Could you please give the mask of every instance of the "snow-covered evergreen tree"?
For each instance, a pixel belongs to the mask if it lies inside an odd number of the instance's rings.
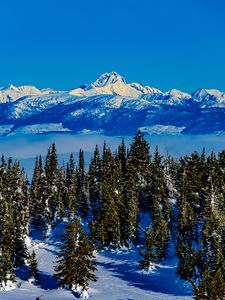
[[[69,161],[67,165],[66,172],[66,189],[65,202],[64,206],[68,213],[69,218],[73,218],[76,212],[77,208],[77,172],[75,167],[75,163],[73,154],[71,153]]]
[[[40,282],[40,274],[38,270],[38,265],[37,263],[35,251],[33,250],[31,254],[29,256],[29,278],[34,284],[38,285]]]
[[[94,249],[83,228],[81,228],[81,223],[79,218],[74,219],[76,220],[70,222],[66,228],[66,233],[64,237],[57,263],[55,269],[56,273],[53,277],[59,281],[60,286],[64,287],[66,286],[72,289],[79,290],[80,287],[85,292],[88,288],[89,281],[96,281],[96,277],[93,272],[97,270],[96,269],[94,259],[95,258],[93,253]]]

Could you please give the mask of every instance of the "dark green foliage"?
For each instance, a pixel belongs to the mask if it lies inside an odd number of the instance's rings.
[[[197,153],[193,153],[190,157],[187,157],[181,161],[180,184],[180,193],[177,204],[178,212],[177,241],[177,247],[178,265],[177,272],[181,279],[187,280],[192,284],[195,293],[196,299],[224,299],[224,265],[225,259],[223,249],[223,235],[225,228],[224,209],[221,205],[222,201],[221,196],[221,192],[224,185],[218,178],[218,175],[221,171],[216,160],[214,152],[206,159],[204,150],[200,158]]]
[[[103,151],[102,168],[101,189],[101,201],[102,203],[101,208],[100,215],[97,221],[97,227],[99,239],[101,246],[107,246],[111,244],[116,245],[120,245],[120,214],[119,207],[121,199],[121,192],[119,183],[120,181],[120,166],[119,161],[112,156],[110,149],[105,146]]]
[[[2,281],[6,282],[8,280],[13,280],[15,279],[14,268],[14,252],[15,240],[14,231],[13,216],[12,205],[8,199],[4,199],[2,210],[2,214],[3,216],[1,219],[1,252],[1,266],[2,266],[1,270],[2,276],[5,279]]]
[[[94,152],[94,156],[91,161],[88,175],[89,189],[89,197],[91,213],[93,220],[97,220],[99,217],[100,212],[102,204],[101,199],[101,180],[102,176],[101,159],[99,149],[97,145]]]
[[[69,163],[67,164],[66,173],[66,181],[65,185],[66,189],[65,201],[64,206],[68,213],[69,218],[73,218],[76,212],[77,206],[77,172],[75,168],[75,166],[74,157],[72,153],[70,156]]]
[[[134,178],[135,185],[137,196],[138,206],[140,211],[143,212],[149,211],[149,203],[147,189],[148,191],[148,182],[150,170],[150,148],[147,142],[144,138],[143,134],[139,129],[130,148],[127,159],[127,170],[128,168],[130,173]]]
[[[40,281],[40,275],[38,270],[38,266],[35,253],[33,250],[29,258],[29,277],[30,279],[34,279],[34,284],[38,285]]]
[[[162,163],[162,159],[158,151],[158,148],[156,148],[153,160],[151,164],[151,169],[150,190],[150,214],[153,224],[157,224],[161,219],[162,217],[162,213],[161,204],[165,197],[165,185],[166,185],[163,166]]]
[[[84,229],[81,228],[80,219],[78,218],[73,221],[67,225],[65,237],[63,238],[63,242],[60,253],[58,257],[57,265],[55,269],[56,273],[54,278],[58,280],[61,287],[67,286],[70,288],[80,286],[83,290],[87,289],[89,281],[96,281],[96,276],[93,274],[96,269],[95,264],[93,260],[95,258],[93,254],[93,250],[94,250],[90,241],[86,235]]]
[[[219,268],[214,274],[210,273],[208,269],[203,272],[201,282],[200,284],[195,286],[195,297],[193,297],[197,300],[223,300],[225,297],[225,285],[221,270]]]
[[[57,197],[57,209],[56,218],[59,223],[62,219],[63,218],[65,209],[64,209],[66,194],[67,190],[66,189],[66,178],[64,164],[59,170],[58,178],[57,183],[58,196]]]
[[[59,199],[58,199],[60,195],[58,187],[59,177],[59,173],[57,156],[55,144],[51,144],[53,145],[49,148],[46,158],[45,165],[45,174],[46,178],[45,191],[46,202],[48,209],[49,217],[47,221],[48,225],[49,224],[58,216],[56,215],[59,201]]]
[[[0,276],[0,285],[4,282],[5,284],[9,280],[15,280],[15,269],[24,265],[27,257],[27,251],[25,243],[25,237],[28,233],[29,227],[29,202],[27,180],[23,170],[21,169],[18,161],[13,162],[11,158],[9,159],[7,165],[6,163],[3,156],[0,168],[0,221],[0,263],[1,267]]]
[[[37,156],[34,171],[31,184],[30,193],[30,206],[31,224],[37,229],[44,229],[46,226],[50,221],[50,210],[48,198],[49,196],[48,194],[49,190],[48,183],[45,171],[43,168],[42,163],[42,158],[40,155],[39,158]]]
[[[155,244],[155,239],[154,232],[152,229],[148,229],[146,232],[145,243],[144,250],[142,251],[140,251],[140,255],[144,258],[139,263],[140,268],[143,269],[151,269],[154,265],[154,263],[158,262],[157,254],[157,250]]]
[[[21,218],[20,213],[17,212],[16,216],[13,218],[15,218],[14,225],[14,267],[16,268],[20,267],[24,265],[26,260],[28,256],[27,249],[24,238],[24,235],[22,231],[21,224]]]
[[[126,148],[124,139],[122,139],[122,141],[120,145],[118,147],[118,154],[117,154],[120,161],[121,166],[121,170],[122,174],[125,174],[126,170],[127,158],[127,150]]]
[[[124,183],[122,191],[122,203],[123,207],[121,209],[121,236],[122,244],[129,245],[129,242],[134,242],[134,244],[137,240],[138,222],[138,197],[136,192],[135,181],[135,180],[132,174],[132,169],[128,164],[127,169],[124,178]]]
[[[152,228],[154,228],[155,236],[155,244],[158,261],[159,262],[160,262],[164,259],[167,258],[169,250],[169,233],[168,224],[165,219],[162,218],[158,223],[157,221],[157,225]]]
[[[90,206],[89,201],[88,181],[85,170],[84,154],[83,150],[80,150],[79,155],[79,164],[77,172],[77,210],[80,215],[85,218],[88,216]]]
[[[210,287],[211,288],[209,294],[212,300],[213,299],[217,299],[215,300],[224,299],[225,297],[225,285],[223,275],[221,269],[218,269],[215,273],[213,277],[211,282]]]
[[[94,261],[93,250],[116,248],[123,246],[130,247],[132,243],[140,248],[141,259],[139,268],[148,269],[168,257],[170,246],[176,250],[177,266],[177,275],[192,284],[196,299],[224,300],[225,262],[225,150],[216,155],[213,151],[208,157],[204,149],[201,154],[194,152],[178,161],[168,155],[164,160],[157,147],[151,161],[149,147],[142,133],[138,131],[128,151],[123,140],[114,154],[105,142],[102,156],[97,145],[87,173],[85,166],[84,151],[80,151],[77,169],[72,153],[65,168],[59,165],[54,144],[49,148],[43,168],[41,157],[37,157],[30,187],[26,176],[18,161],[10,159],[6,162],[3,155],[0,166],[0,285],[14,279],[16,269],[24,265],[28,257],[25,240],[30,230],[50,229],[60,222],[69,221],[63,242],[55,275],[61,286],[72,286],[80,285],[87,290],[89,280],[96,280],[94,273],[96,269]],[[37,262],[33,253],[30,258],[30,275],[38,282]],[[89,224],[89,235],[87,236],[81,226],[79,217]]]

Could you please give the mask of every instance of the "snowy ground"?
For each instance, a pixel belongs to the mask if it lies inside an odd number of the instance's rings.
[[[90,299],[95,300],[146,300],[150,299],[159,300],[167,299],[168,300],[192,300],[190,287],[182,281],[178,280],[175,274],[176,266],[176,261],[171,258],[162,265],[156,268],[152,274],[143,274],[138,271],[138,258],[137,251],[128,252],[124,250],[119,252],[115,252],[105,251],[97,255],[97,262],[98,270],[96,274],[99,280],[95,283],[91,283],[89,293]],[[58,253],[60,244],[60,240],[43,240],[37,236],[32,239],[31,247],[35,250],[41,275],[41,286],[37,287],[27,281],[27,272],[26,268],[18,274],[17,288],[6,292],[0,292],[0,298],[4,300],[35,300],[38,296],[43,300],[59,300],[74,299],[77,297],[71,291],[64,289],[58,288],[57,282],[52,279],[52,275],[54,271],[54,262]],[[63,226],[57,228],[57,233],[62,230]]]
[[[176,262],[171,258],[162,265],[156,268],[152,274],[142,274],[137,271],[137,256],[136,252],[126,253],[127,252],[116,253],[104,252],[97,255],[98,268],[97,275],[98,279],[97,283],[91,283],[90,295],[90,299],[97,300],[149,300],[147,299],[160,300],[164,299],[173,300],[188,300],[192,299],[190,286],[178,280],[175,274],[176,266]],[[10,156],[20,159],[22,164],[30,176],[33,169],[35,155],[40,154],[45,155],[49,146],[55,141],[60,160],[67,159],[70,152],[77,154],[80,148],[84,148],[87,159],[87,165],[96,144],[103,145],[104,139],[114,151],[121,140],[121,137],[106,136],[99,134],[84,134],[76,135],[66,134],[30,135],[16,135],[0,138],[0,153],[4,153],[6,157]],[[13,290],[0,293],[0,298],[4,300],[35,300],[38,296],[43,300],[59,300],[74,299],[74,295],[70,291],[58,288],[56,282],[52,279],[53,267],[53,263],[59,250],[60,241],[44,241],[35,236],[32,241],[35,250],[37,254],[38,262],[42,277],[42,282],[41,287],[37,287],[29,283],[26,279],[26,270],[20,273],[17,282],[17,288]],[[177,157],[181,155],[187,154],[195,150],[201,151],[203,146],[206,147],[208,154],[211,150],[220,151],[225,148],[225,135],[218,136],[214,135],[194,136],[174,135],[152,136],[146,135],[146,138],[149,142],[151,146],[151,152],[157,144],[160,150],[164,154],[169,153]],[[128,146],[132,141],[133,137],[124,137]]]

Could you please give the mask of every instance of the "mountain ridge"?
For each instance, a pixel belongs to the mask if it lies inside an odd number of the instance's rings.
[[[133,134],[139,128],[144,128],[145,132],[152,133],[167,133],[172,130],[177,134],[188,134],[221,133],[225,132],[225,93],[214,89],[200,89],[190,94],[174,89],[164,92],[149,86],[143,86],[137,83],[127,83],[123,77],[115,72],[102,74],[94,83],[86,84],[78,88],[67,91],[57,91],[50,89],[44,89],[40,90],[33,86],[26,86],[16,87],[13,85],[0,89],[0,125],[11,125],[10,134],[16,129],[21,127],[40,124],[60,124],[60,133],[65,127],[65,131],[70,131],[76,133],[83,130],[92,131],[100,131],[105,133],[114,135],[123,134]],[[57,126],[49,126],[49,128],[57,128]]]

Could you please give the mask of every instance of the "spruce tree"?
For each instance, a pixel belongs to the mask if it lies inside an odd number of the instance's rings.
[[[80,150],[79,155],[79,164],[77,174],[77,208],[79,215],[85,218],[88,216],[90,206],[89,203],[88,185],[88,181],[87,176],[85,170],[85,165],[84,154],[83,150]]]
[[[102,204],[101,199],[101,184],[102,176],[101,159],[99,149],[97,145],[96,145],[94,153],[94,156],[91,161],[88,175],[89,189],[89,198],[91,211],[91,215],[93,219],[93,220],[97,220],[99,217],[100,212]]]
[[[143,134],[139,129],[136,135],[135,135],[133,143],[131,145],[130,150],[128,154],[127,161],[127,168],[129,168],[130,172],[134,178],[136,191],[137,195],[138,206],[141,212],[149,211],[148,196],[148,183],[150,168],[150,149],[149,145],[145,139]]]
[[[66,233],[64,237],[57,263],[55,269],[56,273],[53,277],[59,281],[60,286],[78,289],[80,286],[83,291],[88,289],[88,285],[89,281],[96,281],[96,276],[93,274],[96,269],[95,264],[93,260],[95,258],[93,254],[93,247],[90,241],[86,235],[84,230],[81,226],[80,220],[81,219],[77,218],[66,226]]]
[[[128,163],[124,179],[124,183],[122,191],[122,206],[120,215],[121,225],[121,240],[123,245],[129,246],[130,243],[135,243],[137,242],[138,232],[138,197],[136,191],[135,180],[133,176],[133,169]]]
[[[15,216],[14,217],[14,267],[16,268],[20,267],[24,265],[28,256],[27,247],[25,243],[25,236],[22,231],[21,224],[21,212],[19,212],[17,211]]]
[[[161,155],[159,154],[158,147],[156,147],[153,160],[151,163],[151,172],[149,188],[150,199],[149,203],[150,209],[151,225],[154,231],[154,236],[155,234],[156,240],[155,246],[157,252],[158,260],[161,261],[167,257],[169,246],[170,235],[169,226],[171,211],[171,206],[168,198],[166,192],[166,181],[164,168]]]
[[[10,200],[6,198],[4,201],[3,214],[3,218],[1,221],[2,226],[1,239],[1,265],[2,269],[1,270],[3,281],[6,285],[7,281],[15,281],[14,257],[14,248],[15,242],[14,237],[15,237],[14,233],[13,214],[13,209],[12,204]]]
[[[122,139],[121,143],[118,147],[118,157],[120,161],[121,165],[121,169],[122,175],[124,175],[126,170],[127,158],[127,153],[124,139]]]
[[[120,213],[119,209],[120,205],[120,190],[118,182],[120,179],[120,171],[119,166],[113,156],[112,156],[110,148],[104,147],[103,154],[102,179],[101,183],[102,189],[102,205],[99,219],[97,221],[97,227],[100,244],[103,246],[108,246],[111,244],[115,246],[120,246]]]
[[[153,227],[154,232],[155,236],[155,241],[156,255],[158,259],[158,262],[160,262],[164,259],[167,258],[169,250],[169,240],[170,242],[169,235],[168,224],[165,219],[162,218],[158,223],[157,221],[157,225]]]
[[[140,254],[143,258],[139,263],[140,268],[143,269],[149,270],[154,267],[154,263],[158,262],[157,253],[156,254],[155,243],[155,239],[154,232],[151,227],[150,229],[147,230],[145,234],[145,243],[144,250],[139,252]]]
[[[39,159],[37,155],[31,184],[30,193],[30,214],[32,218],[32,223],[35,227],[37,229],[42,223],[43,213],[42,206],[40,202],[42,190],[41,192],[41,175],[42,163],[41,156]]]
[[[62,221],[63,216],[64,218],[64,213],[65,207],[64,209],[66,194],[66,178],[64,165],[64,163],[60,169],[59,169],[57,185],[58,192],[57,201],[57,208],[56,221]]]
[[[151,220],[155,225],[162,217],[162,203],[165,197],[165,183],[166,185],[164,174],[164,170],[162,164],[162,159],[159,153],[158,148],[159,147],[156,147],[154,156],[153,160],[151,164],[151,169],[150,190],[150,202],[149,204],[150,208],[150,212]]]
[[[221,269],[218,269],[215,273],[211,282],[210,286],[210,290],[209,295],[210,293],[210,298],[213,299],[217,300],[224,299],[225,297],[225,284]]]
[[[195,285],[194,292],[195,296],[193,297],[197,300],[223,300],[225,297],[225,285],[221,270],[222,269],[218,269],[214,274],[210,273],[209,269],[207,269],[203,272],[202,276],[201,283]]]
[[[58,163],[56,148],[55,144],[53,143],[49,149],[47,154],[45,163],[46,187],[46,193],[48,204],[49,219],[48,222],[49,224],[54,220],[56,216],[55,215],[57,211],[58,195],[58,180],[59,176]]]
[[[66,172],[66,193],[65,202],[64,206],[68,212],[68,214],[69,218],[73,218],[76,212],[77,208],[77,178],[78,180],[77,172],[75,167],[75,163],[73,154],[71,153],[70,157],[69,162],[67,165]]]
[[[34,280],[34,284],[38,285],[40,282],[40,274],[38,270],[38,265],[37,263],[35,251],[33,250],[31,254],[30,253],[29,262],[29,278],[33,280]]]

